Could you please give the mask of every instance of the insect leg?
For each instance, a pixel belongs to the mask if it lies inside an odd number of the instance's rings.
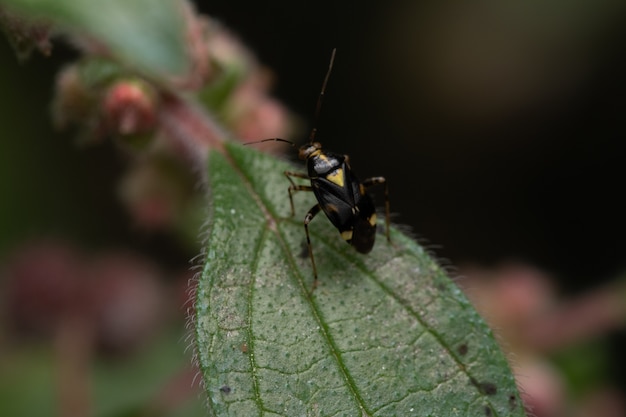
[[[293,217],[295,213],[294,205],[293,200],[293,193],[296,191],[312,191],[311,187],[307,185],[298,185],[293,181],[292,177],[298,178],[309,179],[307,175],[302,173],[289,171],[285,171],[284,174],[290,182],[291,184],[288,190],[290,202],[291,210],[291,216]]]
[[[310,237],[308,227],[308,225],[313,218],[318,214],[322,207],[318,204],[311,208],[305,217],[304,221],[304,225],[306,236],[309,255],[312,265],[314,277],[314,289],[317,285],[317,279],[318,281],[316,266],[314,259],[311,242],[310,241]]]
[[[374,177],[363,180],[362,184],[365,189],[369,188],[372,186],[380,184],[384,184],[385,208],[386,237],[389,242],[391,242],[390,237],[390,208],[388,188],[387,182],[384,177]]]

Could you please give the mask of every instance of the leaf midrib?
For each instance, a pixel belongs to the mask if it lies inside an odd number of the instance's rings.
[[[224,146],[224,153],[229,163],[240,177],[267,221],[265,225],[263,234],[259,240],[259,248],[268,237],[269,231],[274,233],[287,260],[300,289],[301,295],[307,302],[315,320],[319,326],[322,336],[325,340],[347,386],[354,398],[364,417],[371,415],[366,406],[362,396],[359,392],[353,378],[348,371],[340,356],[339,350],[326,325],[321,319],[322,315],[313,300],[311,292],[307,288],[305,280],[297,266],[296,261],[283,235],[276,226],[280,220],[273,216],[270,207],[261,195],[257,193],[253,186],[252,182],[236,162],[235,156],[230,153],[229,146]],[[251,287],[249,292],[248,307],[249,342],[252,342],[252,296],[256,281],[253,277],[250,282]],[[258,379],[255,373],[256,368],[252,361],[252,370],[255,394],[259,402],[260,408],[266,411],[271,411],[264,408],[261,399],[258,384]],[[256,252],[253,268],[258,265],[260,250]],[[249,354],[253,358],[254,352],[253,345],[249,345],[250,350]]]
[[[454,352],[454,349],[449,346],[436,330],[431,327],[411,306],[412,305],[401,297],[382,281],[377,278],[376,274],[369,270],[362,261],[355,257],[349,256],[342,250],[341,255],[351,262],[352,266],[360,270],[363,275],[369,277],[382,291],[393,299],[413,317],[423,328],[425,333],[430,334],[447,353],[458,367],[460,373],[464,374],[470,381],[477,381],[476,377],[472,376],[465,365]],[[481,392],[480,388],[475,386],[481,398],[485,399],[489,404],[494,417],[500,416],[488,396]],[[420,260],[412,251],[404,251],[402,256],[407,256],[419,262]],[[321,245],[324,245],[331,249],[336,250],[336,247],[328,243],[323,239],[318,239]],[[400,257],[400,255],[387,260],[387,264]],[[457,299],[453,300],[458,304],[460,304]],[[312,236],[318,233],[312,232]]]

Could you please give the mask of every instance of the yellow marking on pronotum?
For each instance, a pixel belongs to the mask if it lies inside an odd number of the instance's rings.
[[[368,220],[371,225],[374,226],[375,226],[377,221],[377,217],[375,213],[371,215]]]
[[[353,231],[351,230],[347,230],[342,232],[341,231],[341,236],[344,240],[348,241],[352,239],[353,235]]]
[[[344,173],[342,168],[336,170],[331,174],[326,175],[326,179],[332,182],[338,186],[342,188],[344,187]]]

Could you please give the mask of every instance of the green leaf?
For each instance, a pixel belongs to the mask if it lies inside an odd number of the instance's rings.
[[[174,75],[182,75],[187,70],[188,60],[185,50],[183,20],[180,2],[172,0],[108,0],[104,1],[84,0],[1,0],[5,3],[35,18],[42,18],[52,22],[64,29],[74,30],[88,34],[98,41],[103,43],[123,62],[153,76]]]
[[[227,143],[223,151],[211,151],[208,162],[209,216],[205,266],[198,283],[196,306],[197,349],[212,416],[272,416],[525,416],[512,373],[491,332],[443,270],[412,240],[393,228],[391,245],[380,235],[372,252],[365,257],[346,244],[323,215],[317,216],[309,226],[321,284],[312,292],[312,268],[304,247],[303,215],[315,202],[311,193],[296,193],[296,216],[291,219],[287,191],[288,183],[282,172],[294,167],[249,148]]]

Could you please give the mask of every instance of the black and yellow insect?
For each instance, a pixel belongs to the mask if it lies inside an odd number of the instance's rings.
[[[310,209],[304,219],[304,225],[309,255],[312,264],[315,284],[318,278],[308,227],[313,218],[322,210],[329,220],[338,230],[342,238],[359,252],[365,254],[370,253],[375,241],[377,221],[376,210],[372,198],[366,191],[373,185],[384,184],[386,233],[387,240],[390,241],[389,228],[389,204],[387,183],[384,177],[375,177],[360,181],[351,168],[348,155],[335,154],[324,150],[320,142],[315,141],[316,129],[314,126],[309,137],[309,142],[299,148],[299,159],[306,161],[307,173],[288,171],[283,172],[291,184],[288,189],[291,208],[291,217],[295,215],[293,195],[296,191],[313,191],[318,203]],[[325,90],[332,68],[336,51],[333,50],[327,74],[324,80],[317,104],[315,118],[317,120]],[[310,185],[300,185],[295,183],[293,178],[310,179]],[[278,138],[270,138],[258,142],[275,141],[287,142],[294,146],[292,142]]]

